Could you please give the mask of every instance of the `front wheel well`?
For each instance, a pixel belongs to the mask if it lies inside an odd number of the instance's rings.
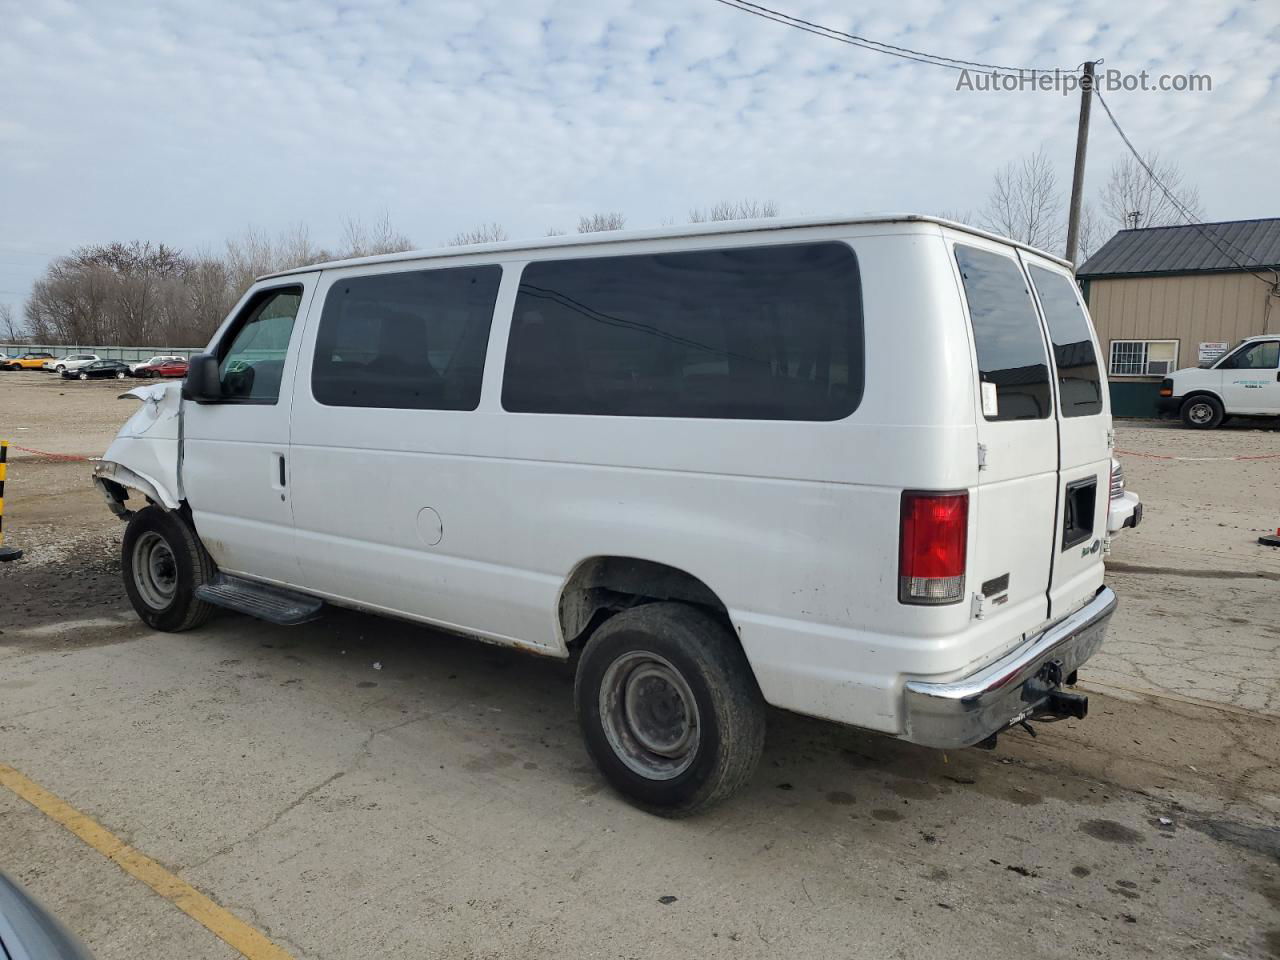
[[[601,624],[617,613],[643,604],[664,601],[684,602],[703,608],[732,628],[727,608],[713,590],[697,577],[674,566],[639,558],[615,556],[594,556],[579,563],[567,580],[560,594],[558,616],[562,637],[571,650],[580,647]]]

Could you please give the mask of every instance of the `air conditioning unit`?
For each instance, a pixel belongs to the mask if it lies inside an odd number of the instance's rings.
[[[1147,371],[1148,375],[1167,375],[1171,369],[1172,361],[1166,360],[1150,360],[1147,365]]]

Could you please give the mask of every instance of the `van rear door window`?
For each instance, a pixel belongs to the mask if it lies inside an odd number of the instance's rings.
[[[1019,266],[1012,258],[957,243],[954,253],[961,273],[973,329],[980,377],[983,394],[983,411],[986,420],[993,421],[1048,418],[1051,412],[1049,373],[1044,340],[1035,307]]]
[[[824,243],[534,262],[525,267],[514,309],[502,395],[503,407],[509,411],[620,416],[830,421],[846,417],[859,405],[863,383],[863,337],[859,275],[853,250],[844,243]]]
[[[479,404],[485,354],[501,275],[500,265],[481,266],[368,275],[337,280],[328,292],[318,328],[311,390],[319,403],[332,406],[459,410],[475,410]]]
[[[1077,289],[1073,281],[1061,274],[1033,265],[1029,270],[1048,324],[1059,381],[1060,405],[1063,417],[1075,417],[1101,414],[1103,408],[1101,378],[1087,318],[1081,305]]]

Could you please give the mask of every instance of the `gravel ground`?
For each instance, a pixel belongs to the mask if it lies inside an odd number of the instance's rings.
[[[225,615],[190,635],[154,635],[132,616],[118,579],[119,525],[88,482],[90,463],[14,451],[5,532],[29,557],[0,570],[0,757],[255,925],[297,958],[814,956],[889,957],[1280,957],[1280,669],[1280,553],[1256,546],[1258,531],[1280,524],[1276,461],[1232,459],[1280,455],[1280,432],[1235,427],[1206,435],[1164,425],[1120,424],[1118,444],[1131,487],[1143,494],[1148,518],[1116,542],[1110,578],[1123,602],[1105,649],[1086,669],[1092,716],[1004,736],[997,751],[944,754],[775,711],[763,764],[749,791],[710,815],[675,825],[639,814],[604,790],[577,738],[565,665],[459,641],[421,628],[339,610],[294,631]],[[0,864],[53,906],[104,960],[145,956],[234,957],[226,945],[13,795],[0,789]],[[115,383],[65,383],[33,373],[0,375],[0,436],[48,454],[98,456],[134,405]]]

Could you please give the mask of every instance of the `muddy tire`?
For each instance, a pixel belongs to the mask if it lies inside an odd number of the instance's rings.
[[[122,552],[122,573],[127,594],[138,616],[153,629],[170,632],[185,631],[203,624],[215,610],[212,606],[196,598],[195,589],[213,579],[216,572],[215,565],[188,522],[178,513],[150,505],[131,518],[124,534]]]
[[[726,799],[749,781],[762,752],[765,730],[765,704],[747,660],[730,627],[706,611],[685,604],[665,602],[642,605],[610,618],[592,635],[582,652],[575,679],[575,705],[588,752],[609,783],[626,799],[644,810],[667,817],[689,816]]]
[[[1207,395],[1199,395],[1188,398],[1183,404],[1180,411],[1182,421],[1187,427],[1195,429],[1212,429],[1220,426],[1226,415],[1222,404],[1217,398]]]

